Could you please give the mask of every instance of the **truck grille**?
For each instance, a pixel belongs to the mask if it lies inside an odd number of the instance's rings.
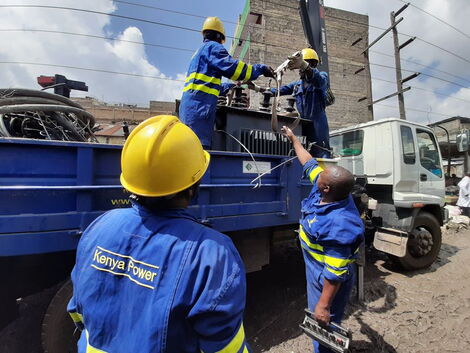
[[[292,148],[292,145],[287,138],[280,133],[278,133],[260,130],[245,129],[241,129],[240,140],[246,146],[250,152],[254,153],[272,155],[282,155],[287,156]],[[306,144],[306,136],[297,136],[304,147]]]

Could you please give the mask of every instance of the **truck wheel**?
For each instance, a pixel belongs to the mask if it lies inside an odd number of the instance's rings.
[[[74,334],[76,328],[66,309],[68,303],[72,296],[73,288],[72,283],[69,279],[58,291],[49,305],[43,320],[42,327],[41,337],[44,353],[77,353],[77,343],[79,336],[79,332]]]
[[[404,270],[415,270],[427,268],[435,261],[440,251],[442,239],[441,230],[438,220],[431,214],[427,212],[420,212],[416,217],[414,221],[413,229],[409,236],[406,255],[402,258],[394,257],[394,259]]]

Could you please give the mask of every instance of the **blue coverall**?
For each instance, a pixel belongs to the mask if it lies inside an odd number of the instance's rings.
[[[219,352],[247,353],[251,351],[246,343],[242,320],[245,305],[246,287],[244,266],[230,238],[199,223],[183,210],[170,210],[158,212],[151,212],[135,202],[132,208],[112,210],[101,216],[88,227],[80,240],[77,252],[76,264],[72,272],[73,296],[68,305],[68,310],[77,326],[83,330],[78,345],[78,353],[100,352],[123,353],[136,352],[201,353]]]
[[[324,169],[313,159],[304,164],[304,174],[313,184],[312,190],[308,197],[302,201],[302,212],[299,235],[306,267],[308,307],[313,312],[322,292],[324,279],[341,282],[340,288],[335,296],[330,309],[331,321],[340,324],[344,311],[349,299],[350,292],[354,284],[355,272],[355,260],[360,245],[364,238],[364,226],[351,195],[340,201],[320,205],[321,196],[317,183],[318,176]],[[333,352],[314,341],[314,352],[319,353]]]
[[[313,74],[311,78],[303,78],[280,87],[280,95],[295,95],[297,111],[303,119],[311,120],[313,125],[313,131],[312,142],[316,142],[318,146],[328,149],[330,148],[329,141],[329,130],[327,118],[325,110],[326,106],[326,92],[328,84],[328,74],[325,72],[320,72],[317,68],[312,68]],[[314,148],[314,157],[329,158],[330,154],[325,150]],[[277,94],[277,89],[273,88],[271,90],[273,94]]]
[[[205,40],[203,44],[193,56],[189,66],[179,110],[179,116],[180,120],[190,127],[196,134],[205,148],[209,148],[211,143],[216,113],[217,101],[219,94],[226,92],[233,84],[221,83],[221,76],[226,77],[234,81],[244,81],[255,80],[261,75],[269,71],[269,67],[265,65],[261,64],[250,65],[238,60],[233,59],[229,54],[223,45],[215,41]]]

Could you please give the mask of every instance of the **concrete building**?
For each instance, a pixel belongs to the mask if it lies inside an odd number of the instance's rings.
[[[86,110],[92,114],[96,118],[96,122],[99,126],[100,130],[94,133],[100,143],[123,144],[125,140],[122,124],[125,122],[129,125],[130,132],[138,124],[142,121],[150,117],[165,114],[175,115],[175,102],[149,101],[149,107],[139,107],[135,105],[117,104],[109,104],[90,97],[85,98],[72,98],[72,100],[80,104]]]
[[[367,107],[372,100],[371,93],[371,77],[366,74],[370,70],[365,70],[357,74],[355,72],[369,65],[368,61],[361,53],[368,44],[368,16],[330,8],[325,8],[325,19],[328,49],[330,85],[336,99],[335,104],[327,108],[327,114],[331,129],[343,127],[354,124],[366,122],[373,119],[372,110]],[[246,0],[244,11],[240,16],[238,25],[234,37],[241,40],[234,41],[230,51],[233,56],[249,63],[264,63],[275,68],[281,64],[290,55],[300,49],[308,47],[308,43],[304,35],[300,14],[298,9],[299,5],[298,0]],[[296,71],[289,71],[284,76],[283,83],[288,83],[299,78]],[[252,107],[258,107],[260,98],[259,94],[250,92],[250,103]],[[270,80],[261,77],[256,83],[266,86]],[[361,38],[355,46],[351,44]]]

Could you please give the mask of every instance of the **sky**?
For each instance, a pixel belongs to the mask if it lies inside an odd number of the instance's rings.
[[[218,16],[223,20],[228,35],[233,35],[239,15],[243,9],[245,1],[189,0],[130,0],[124,1],[96,0],[0,0],[0,39],[2,46],[0,53],[0,88],[22,87],[39,89],[35,78],[40,75],[62,74],[73,80],[86,81],[89,92],[72,91],[73,96],[91,96],[109,103],[121,103],[148,106],[149,100],[171,101],[180,97],[186,70],[191,56],[201,43],[200,29],[206,16]],[[419,38],[401,51],[403,78],[416,71],[442,80],[423,75],[407,83],[414,88],[404,94],[408,120],[429,123],[457,115],[470,117],[470,5],[468,0],[411,0],[412,5],[401,14],[405,18],[398,26],[401,44],[411,35]],[[369,15],[369,40],[375,39],[383,31],[374,27],[388,28],[390,24],[390,12],[398,10],[404,3],[400,0],[325,0],[326,6]],[[374,101],[396,91],[396,85],[385,81],[395,81],[394,70],[376,65],[394,66],[392,37],[390,33],[371,49],[370,56]],[[375,120],[399,115],[397,97],[373,105]],[[55,6],[89,10],[94,13],[67,9],[28,7],[15,7],[11,5]],[[230,48],[230,38],[225,47]],[[455,29],[441,22],[450,23]],[[50,31],[68,32],[59,34]],[[89,69],[109,72],[96,72]]]

